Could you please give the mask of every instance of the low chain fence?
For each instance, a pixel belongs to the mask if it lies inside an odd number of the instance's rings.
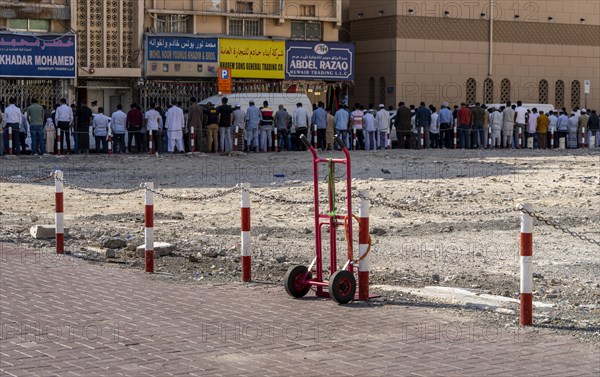
[[[267,194],[254,189],[250,189],[239,185],[209,195],[195,196],[167,194],[163,191],[149,187],[144,183],[130,189],[114,191],[101,191],[84,188],[56,175],[53,171],[49,174],[30,178],[18,176],[8,176],[0,175],[0,182],[5,182],[19,184],[27,184],[38,183],[53,180],[59,180],[67,187],[93,196],[120,196],[147,190],[160,197],[171,200],[189,202],[202,202],[222,198],[241,191],[245,191],[258,198],[288,205],[315,205],[314,200],[305,200],[293,199],[280,195]],[[447,217],[459,217],[490,216],[508,214],[518,211],[525,213],[540,222],[574,238],[600,247],[600,241],[591,238],[581,233],[567,228],[552,220],[547,218],[536,212],[525,209],[522,205],[504,208],[460,211],[453,211],[437,209],[418,204],[407,204],[403,201],[395,202],[384,199],[380,193],[368,198],[363,196],[356,191],[352,194],[352,198],[367,199],[373,207],[386,208],[402,211]],[[347,196],[340,195],[335,198],[336,203],[343,203],[347,201]],[[328,204],[327,200],[319,200],[319,204]]]

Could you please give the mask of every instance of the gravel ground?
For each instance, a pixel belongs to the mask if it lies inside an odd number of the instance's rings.
[[[373,246],[370,256],[372,284],[411,287],[434,285],[470,288],[508,297],[519,297],[519,213],[513,209],[524,200],[533,204],[534,211],[577,233],[600,241],[600,151],[583,150],[571,151],[405,151],[353,152],[352,189],[368,189],[373,202],[370,217]],[[106,194],[139,186],[143,182],[153,182],[159,192],[192,199],[223,192],[241,182],[250,182],[253,190],[278,199],[266,199],[252,194],[253,280],[280,284],[289,265],[310,263],[314,255],[312,166],[309,152],[226,156],[190,155],[164,156],[81,156],[0,158],[1,176],[17,180],[45,175],[60,167],[67,183]],[[175,252],[156,260],[156,278],[167,278],[178,282],[223,283],[240,281],[239,191],[205,200],[175,200],[155,196],[155,240],[175,244]],[[555,305],[551,310],[535,311],[535,325],[566,332],[596,347],[600,346],[600,246],[574,237],[536,221],[534,231],[534,300]],[[143,260],[134,250],[143,243],[143,192],[97,196],[68,186],[65,190],[65,226],[70,229],[65,245],[70,254],[108,267],[143,268]],[[32,184],[10,183],[0,179],[0,243],[16,243],[52,255],[53,240],[33,240],[28,231],[33,224],[52,224],[54,215],[53,180]],[[476,310],[385,290],[376,302],[384,304],[428,305],[456,316],[468,315],[477,321],[502,327],[518,325],[518,306],[506,311]],[[336,190],[339,196],[346,195],[344,170],[338,166]],[[338,264],[346,251],[343,230],[338,230]],[[326,167],[322,166],[319,189],[324,196]],[[117,257],[105,259],[103,246],[112,247]],[[324,255],[329,255],[328,242],[324,242]],[[280,199],[303,201],[295,205]],[[336,153],[324,156],[342,157]]]

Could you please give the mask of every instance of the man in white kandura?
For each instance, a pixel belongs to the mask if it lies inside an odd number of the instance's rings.
[[[183,129],[185,124],[183,110],[177,106],[177,101],[173,99],[172,103],[172,107],[167,111],[165,125],[167,129],[168,141],[168,153],[174,153],[174,147],[177,147],[177,151],[180,153],[184,153],[183,136]]]

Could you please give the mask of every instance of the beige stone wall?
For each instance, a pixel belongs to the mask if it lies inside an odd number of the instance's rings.
[[[484,102],[484,81],[488,76],[488,44],[484,42],[397,39],[395,53],[386,52],[393,45],[391,40],[357,42],[357,50],[361,52],[357,57],[357,75],[355,93],[351,101],[369,102],[369,78],[374,77],[376,84],[376,102],[378,98],[378,78],[382,76],[392,76],[395,87],[395,93],[386,104],[396,104],[400,100],[415,104],[423,100],[429,103],[438,104],[446,100],[452,103],[458,103],[466,99],[466,83],[469,78],[474,78],[477,83],[476,101]],[[557,80],[563,80],[565,84],[564,103],[567,108],[571,108],[571,82],[578,79],[581,84],[581,106],[583,106],[583,81],[589,79],[592,83],[592,92],[589,98],[589,107],[600,109],[600,47],[514,44],[510,43],[496,43],[493,59],[492,74],[489,78],[494,82],[493,102],[501,102],[501,83],[503,79],[509,79],[511,83],[510,99],[514,101],[520,99],[526,102],[538,103],[539,99],[539,82],[545,79],[549,82],[548,103],[556,104],[555,89]]]
[[[393,97],[388,103],[402,101],[415,104],[421,101],[438,104],[445,100],[457,103],[465,100],[467,96],[466,82],[470,77],[476,80],[476,101],[484,101],[484,80],[491,79],[494,85],[493,102],[500,102],[502,97],[501,82],[507,78],[511,84],[510,97],[513,101],[519,99],[529,102],[539,102],[540,79],[548,81],[548,103],[556,104],[556,80],[565,81],[564,106],[571,108],[571,84],[575,79],[581,82],[580,105],[584,106],[583,81],[589,79],[592,83],[592,92],[589,98],[589,107],[600,108],[600,0],[563,1],[555,0],[529,2],[522,1],[494,0],[493,70],[489,72],[489,1],[416,1],[352,0],[348,12],[352,39],[357,42],[357,59],[356,84],[352,101],[367,102],[372,99],[372,87],[368,81],[372,76],[375,80],[375,101],[378,97],[378,77],[391,75],[396,86]],[[395,41],[394,54],[387,53],[391,40]],[[408,15],[408,9],[413,9],[413,15]],[[442,17],[447,9],[449,17]],[[516,22],[514,15],[520,14]]]

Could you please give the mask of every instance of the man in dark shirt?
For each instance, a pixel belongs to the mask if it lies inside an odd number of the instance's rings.
[[[219,118],[218,120],[219,132],[220,148],[221,152],[228,153],[231,151],[232,144],[231,141],[231,133],[232,115],[233,111],[232,107],[228,103],[228,98],[224,97],[222,100],[222,105],[217,108]]]
[[[411,121],[412,115],[410,109],[406,106],[404,102],[400,102],[399,107],[396,114],[396,130],[398,142],[398,147],[404,149],[411,149],[413,144],[411,126]]]
[[[135,139],[136,154],[142,150],[141,141],[141,130],[143,122],[143,116],[141,112],[138,108],[136,103],[131,104],[129,112],[127,114],[126,128],[128,132],[129,136],[128,141],[128,149],[129,153],[132,153],[131,143]]]
[[[89,128],[91,124],[92,120],[93,114],[90,108],[84,103],[80,103],[80,106],[76,110],[75,114],[76,134],[78,142],[77,147],[77,153],[82,154],[88,154],[90,146],[89,145]]]
[[[205,120],[204,124],[207,124],[208,136],[208,153],[216,153],[218,149],[218,130],[219,114],[217,110],[210,101],[207,105],[208,108],[205,111]]]
[[[471,136],[471,145],[472,149],[479,148],[484,148],[485,144],[484,125],[485,110],[481,106],[481,105],[478,101],[473,109],[472,107],[471,114],[472,119],[471,121],[472,127]]]
[[[416,117],[415,121],[418,133],[421,133],[423,129],[424,139],[424,147],[425,149],[429,148],[430,143],[429,139],[429,135],[431,120],[431,115],[432,113],[430,109],[426,107],[425,103],[421,102],[419,107],[416,112]]]
[[[589,144],[588,144],[590,148],[599,147],[600,145],[600,119],[598,115],[596,110],[592,110],[588,122],[588,140]],[[592,144],[593,139],[592,136],[595,136],[595,144]]]

